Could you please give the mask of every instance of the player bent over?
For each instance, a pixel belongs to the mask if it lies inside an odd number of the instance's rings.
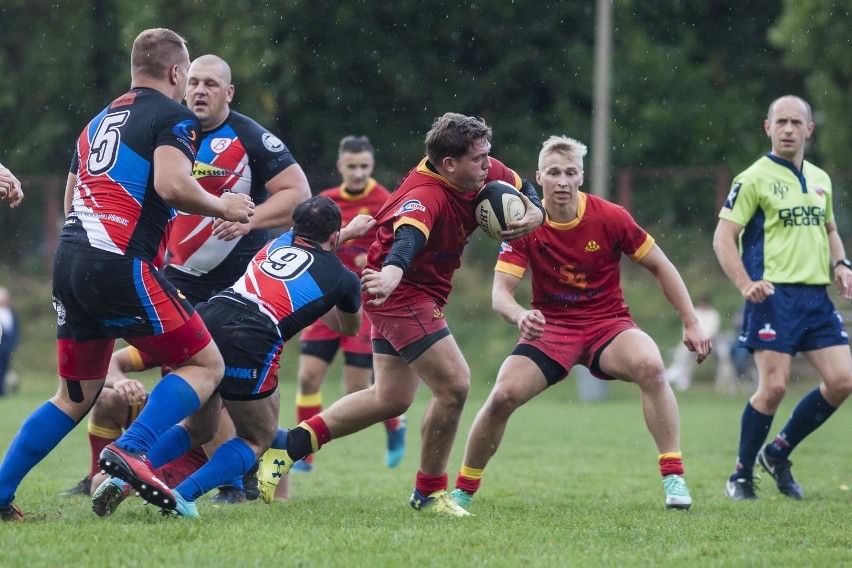
[[[664,365],[656,343],[633,322],[622,295],[619,270],[620,255],[625,254],[652,273],[666,297],[683,321],[683,342],[702,362],[711,351],[711,342],[700,326],[682,278],[654,241],[623,208],[579,191],[583,178],[583,159],[587,146],[569,138],[552,136],[545,142],[539,156],[537,182],[542,185],[547,219],[543,225],[521,240],[503,244],[495,270],[492,295],[493,307],[507,322],[517,325],[521,335],[513,352],[504,361],[491,394],[476,417],[469,434],[463,465],[451,495],[458,504],[468,506],[479,487],[486,465],[497,450],[510,417],[515,410],[551,386],[564,379],[575,364],[586,366],[601,380],[617,379],[636,383],[640,388],[645,421],[657,447],[667,508],[688,509],[693,503],[682,475],[684,471],[679,442],[679,411],[673,392],[664,377]],[[513,297],[527,268],[532,272],[532,309],[525,309]]]
[[[296,412],[298,423],[307,420],[322,412],[322,394],[320,389],[335,355],[339,349],[344,355],[343,383],[347,394],[370,387],[373,376],[373,357],[370,338],[371,326],[366,318],[358,335],[350,338],[333,332],[319,320],[301,333]],[[340,207],[345,226],[358,214],[376,215],[390,195],[389,191],[371,177],[375,163],[373,146],[365,136],[346,136],[340,141],[337,168],[342,178],[342,184],[319,193],[330,198]],[[345,266],[360,276],[367,259],[367,252],[375,237],[376,229],[360,237],[341,243],[336,252]],[[398,465],[405,453],[406,422],[405,415],[384,420],[387,439],[385,465],[392,468]],[[310,471],[313,467],[313,454],[294,464],[293,471]]]
[[[104,387],[88,418],[88,435],[91,454],[91,470],[75,487],[60,495],[90,495],[93,487],[98,488],[107,477],[101,473],[98,458],[101,451],[121,436],[123,430],[132,423],[146,404],[148,393],[140,382],[126,376],[125,373],[138,372],[161,366],[157,362],[131,346],[115,351],[111,356],[109,369]],[[208,461],[208,456],[223,442],[233,437],[235,427],[224,410],[214,441],[203,448],[194,448],[172,462],[154,469],[157,476],[172,489]],[[125,484],[114,488],[109,488],[108,493],[97,499],[96,513],[100,516],[109,516],[129,494],[130,488]],[[227,501],[234,504],[259,497],[256,478],[250,471],[244,478],[246,482],[246,492],[237,494],[242,498]],[[278,486],[283,490],[276,493],[276,498],[284,500],[289,499],[289,487]],[[149,460],[157,457],[152,453],[148,453]],[[283,429],[277,436],[285,436]],[[164,369],[164,374],[168,373],[168,369]]]
[[[176,513],[186,517],[199,517],[195,502],[201,495],[223,483],[246,473],[271,445],[276,434],[280,404],[277,375],[280,353],[285,342],[320,317],[332,329],[351,337],[358,333],[362,319],[359,281],[353,273],[345,268],[334,254],[339,241],[358,236],[375,224],[371,217],[361,215],[342,230],[340,210],[329,198],[317,196],[299,203],[293,211],[294,229],[273,240],[255,256],[243,277],[232,286],[196,307],[207,324],[225,359],[225,376],[208,403],[197,412],[162,436],[149,454],[154,465],[171,461],[192,447],[207,441],[216,430],[222,401],[234,424],[236,436],[221,445],[206,464],[175,487]]]

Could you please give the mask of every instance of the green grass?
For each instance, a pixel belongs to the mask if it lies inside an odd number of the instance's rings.
[[[407,503],[417,465],[419,424],[427,394],[423,388],[409,415],[409,451],[398,470],[382,466],[384,433],[379,425],[332,443],[318,455],[314,473],[291,475],[293,500],[287,503],[216,506],[200,501],[201,520],[165,519],[134,497],[108,520],[95,517],[86,498],[61,498],[56,493],[73,485],[87,469],[88,453],[84,425],[77,428],[23,483],[16,498],[29,517],[28,523],[0,525],[0,566],[181,565],[416,566],[541,566],[736,565],[827,566],[849,563],[852,471],[847,451],[852,418],[843,410],[795,451],[795,471],[808,496],[802,503],[779,497],[770,479],[763,480],[760,503],[730,503],[721,492],[733,463],[744,396],[724,399],[704,385],[679,396],[683,421],[683,442],[688,480],[696,503],[690,512],[665,511],[655,451],[642,419],[637,389],[631,385],[612,385],[606,402],[580,404],[573,383],[555,387],[517,412],[471,509],[477,516],[463,519],[440,519],[411,511]],[[52,383],[25,379],[20,395],[0,400],[0,447],[6,448],[25,416],[52,393]],[[476,376],[450,464],[451,479],[458,469],[469,424],[487,394],[490,377]],[[780,412],[773,433],[813,381],[795,384]],[[328,401],[340,394],[335,380],[329,380],[324,392]],[[283,401],[293,401],[294,387],[291,379],[283,384]],[[282,424],[292,425],[293,411],[288,402],[282,413]]]

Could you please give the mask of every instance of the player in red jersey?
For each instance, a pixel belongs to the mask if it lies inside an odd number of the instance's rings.
[[[160,435],[202,405],[214,391],[224,371],[223,359],[198,314],[152,266],[173,208],[248,223],[254,207],[247,195],[226,194],[219,198],[206,193],[191,176],[200,126],[194,114],[179,103],[185,92],[190,58],[184,40],[171,30],[159,28],[143,31],[134,41],[131,56],[131,89],[116,99],[86,125],[77,142],[77,174],[69,174],[65,201],[71,205],[60,239],[53,270],[53,302],[58,315],[57,338],[59,386],[56,394],[26,419],[0,465],[0,519],[19,519],[12,502],[21,480],[86,416],[103,386],[115,338],[122,338],[174,368],[154,389],[144,410],[120,439],[103,450],[100,463],[103,468],[122,475],[146,500],[166,509],[175,508],[174,494],[153,472],[144,455]]]
[[[320,389],[332,361],[339,348],[344,354],[343,384],[347,394],[368,388],[373,378],[373,359],[370,338],[371,326],[367,320],[356,337],[346,337],[331,330],[320,319],[301,333],[296,410],[298,423],[307,420],[322,412],[322,396]],[[337,168],[342,178],[342,183],[319,194],[330,198],[341,208],[344,227],[358,214],[376,215],[390,195],[389,191],[371,177],[375,163],[373,146],[365,136],[347,136],[340,141]],[[347,268],[360,275],[366,264],[367,252],[375,237],[375,229],[360,237],[342,243],[337,250],[337,254]],[[400,416],[384,421],[387,438],[385,465],[393,468],[403,459],[405,448],[405,416]],[[294,471],[310,471],[313,466],[313,455],[309,456],[293,465]]]
[[[498,448],[511,412],[565,377],[576,363],[587,367],[598,379],[617,379],[636,383],[641,391],[645,422],[657,446],[667,508],[687,509],[693,503],[683,478],[683,467],[679,443],[679,411],[674,395],[664,376],[664,365],[657,345],[632,320],[621,291],[619,265],[623,253],[655,275],[662,292],[683,321],[683,342],[702,362],[711,352],[711,342],[701,327],[686,288],[678,272],[649,235],[637,224],[626,210],[600,198],[580,192],[586,146],[570,138],[553,136],[545,142],[539,156],[537,182],[542,185],[547,218],[545,224],[523,239],[503,245],[497,262],[492,294],[494,310],[508,322],[518,326],[521,336],[514,350],[503,363],[490,396],[478,414],[469,434],[464,461],[451,496],[460,505],[468,505],[479,486],[486,465]],[[515,300],[515,293],[527,268],[532,272],[532,309],[526,309]]]
[[[421,462],[410,504],[415,508],[458,517],[469,514],[448,497],[446,465],[469,388],[470,371],[442,316],[455,270],[460,266],[463,249],[477,225],[473,203],[477,192],[487,181],[503,180],[524,191],[525,215],[502,233],[505,239],[514,240],[532,232],[543,220],[542,208],[532,185],[500,162],[490,157],[491,130],[481,119],[448,112],[435,121],[426,136],[426,157],[410,172],[376,217],[378,232],[361,279],[362,291],[372,324],[375,382],[372,388],[349,394],[320,414],[300,424],[289,433],[287,452],[271,450],[262,458],[259,473],[262,492],[289,470],[293,462],[317,451],[323,444],[403,413],[411,405],[421,379],[432,390],[432,399],[423,419]]]

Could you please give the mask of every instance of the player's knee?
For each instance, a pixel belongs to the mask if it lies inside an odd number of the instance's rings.
[[[489,411],[492,415],[503,416],[508,416],[523,403],[521,397],[516,393],[510,389],[498,389],[490,395],[486,405]]]
[[[299,375],[297,381],[300,394],[307,395],[316,394],[320,389],[324,378],[323,374],[316,373],[308,371],[302,371]]]

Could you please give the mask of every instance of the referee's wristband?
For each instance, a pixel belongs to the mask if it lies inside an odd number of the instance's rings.
[[[852,269],[852,261],[851,261],[847,258],[843,258],[834,263],[834,267],[836,268],[842,265],[850,269]]]

